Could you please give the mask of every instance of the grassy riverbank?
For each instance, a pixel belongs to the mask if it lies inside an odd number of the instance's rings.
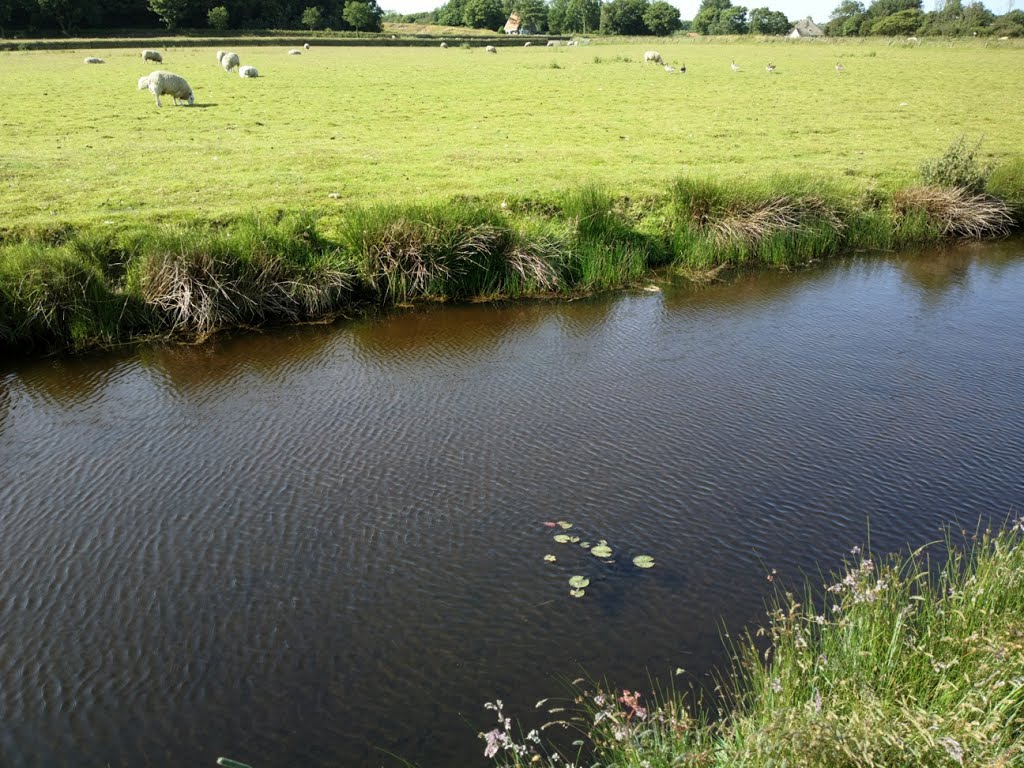
[[[614,196],[594,187],[553,197],[455,200],[434,204],[375,204],[328,214],[257,214],[216,221],[200,219],[110,227],[67,225],[31,228],[0,243],[0,347],[42,351],[87,348],[152,337],[199,339],[221,329],[308,321],[420,300],[467,300],[576,295],[634,284],[662,267],[699,277],[724,267],[791,267],[859,250],[889,249],[952,238],[1005,236],[1024,221],[1024,162],[1004,164],[989,180],[986,193],[919,184],[888,195],[858,191],[855,186],[787,179],[733,185],[685,177],[670,185],[667,194],[637,198]]]
[[[576,700],[582,709],[574,716],[559,711],[556,718],[579,735],[577,746],[560,750],[547,741],[548,729],[522,737],[499,717],[498,728],[482,736],[499,764],[511,766],[580,764],[624,768],[799,766],[810,768],[864,768],[888,766],[1015,766],[1024,761],[1024,530],[1019,521],[1013,529],[974,537],[962,550],[949,546],[950,558],[933,560],[928,549],[882,561],[856,549],[844,572],[818,590],[805,589],[803,594],[782,593],[767,628],[738,642],[736,667],[724,686],[728,694],[728,713],[712,721],[675,696],[649,701],[633,692],[613,693],[590,690]]]

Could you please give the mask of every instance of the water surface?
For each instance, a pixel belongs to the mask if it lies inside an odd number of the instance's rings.
[[[482,702],[497,697],[522,712],[582,671],[649,691],[649,678],[683,666],[700,681],[723,657],[719,631],[762,621],[767,568],[792,580],[835,567],[849,547],[870,537],[876,550],[893,550],[937,539],[943,525],[974,526],[980,518],[1020,514],[1024,500],[1024,249],[1014,241],[901,258],[856,260],[808,272],[753,275],[705,287],[682,285],[563,303],[428,308],[376,319],[219,340],[200,347],[146,347],[115,355],[5,363],[0,368],[0,765],[210,765],[221,754],[267,766],[391,766],[391,752],[428,767],[485,764],[476,732],[491,727]],[[570,520],[585,539],[607,538],[620,557],[605,567],[580,550],[553,543],[545,521]],[[566,579],[577,572],[594,579],[583,601],[568,597]],[[627,560],[639,552],[655,555],[657,567],[639,572]]]

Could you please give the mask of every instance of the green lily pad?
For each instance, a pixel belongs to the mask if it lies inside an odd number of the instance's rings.
[[[577,536],[573,536],[569,539],[571,543],[576,543],[580,542],[580,538]]]
[[[568,543],[571,537],[566,534],[557,534],[553,536],[554,541],[560,543]]]
[[[590,544],[589,542],[582,542],[581,541],[580,546],[585,549],[589,549],[591,545]]]
[[[608,542],[606,540],[602,539],[600,540],[599,540],[598,544],[603,546],[608,544]]]
[[[570,589],[569,593],[572,597],[577,598],[582,598],[585,594],[585,589]]]
[[[601,558],[607,558],[613,555],[611,548],[604,544],[599,544],[599,545],[591,548],[590,553],[595,556]]]
[[[645,569],[652,568],[655,564],[652,556],[646,555],[639,555],[634,557],[632,562],[637,567]]]
[[[584,576],[576,575],[569,578],[569,585],[574,588],[578,589],[582,589],[586,587],[590,584],[590,580]]]
[[[555,555],[551,554],[546,554],[543,559],[547,562],[554,562],[557,560],[556,559]]]
[[[557,525],[563,530],[567,530],[573,527],[572,523],[564,521],[558,521]]]

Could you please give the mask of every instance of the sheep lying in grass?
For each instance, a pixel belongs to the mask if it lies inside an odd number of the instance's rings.
[[[88,57],[84,59],[84,63],[89,64],[102,64],[106,62],[102,58],[94,57]]]
[[[184,78],[170,72],[158,70],[138,79],[138,90],[148,89],[155,97],[157,106],[161,108],[160,95],[171,95],[175,104],[182,104],[186,102],[190,105],[194,104],[194,93]]]
[[[232,69],[240,66],[240,60],[237,54],[229,52],[224,52],[219,61],[226,72],[230,72]]]
[[[646,51],[644,55],[644,63],[655,63],[664,65],[663,59],[660,53],[656,51]]]
[[[238,73],[241,78],[255,78],[259,76],[258,71],[255,67],[250,65],[246,65],[239,68]]]
[[[158,63],[162,63],[162,57],[160,53],[156,51],[152,50],[144,50],[140,53],[144,62],[151,61]]]
[[[497,52],[496,47],[491,45],[487,45],[489,46],[486,46],[485,51],[488,53],[496,54]]]
[[[301,51],[297,49],[292,49],[288,51],[288,55],[292,55],[296,56],[302,54],[302,51]]]

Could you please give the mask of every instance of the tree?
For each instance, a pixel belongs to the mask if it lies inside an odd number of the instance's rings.
[[[719,15],[717,20],[710,29],[710,34],[715,35],[738,35],[748,33],[747,14],[747,8],[743,6],[733,6],[722,11]]]
[[[731,7],[731,0],[703,0],[697,14],[694,18],[692,24],[692,28],[697,32],[701,34],[716,34],[710,30],[717,24],[721,12]]]
[[[829,36],[856,36],[859,32],[860,27],[866,17],[866,8],[859,0],[844,0],[832,12],[831,19],[825,26],[825,30]]]
[[[521,22],[524,27],[530,27],[537,31],[545,31],[548,27],[548,7],[544,0],[516,0],[512,5],[511,12],[516,13],[519,17]]]
[[[80,0],[38,0],[38,7],[44,14],[52,17],[64,35],[69,35],[78,28],[85,14],[84,3]]]
[[[600,31],[605,34],[624,35],[642,35],[648,33],[642,17],[648,8],[648,0],[611,0],[602,4],[600,15]]]
[[[323,16],[319,7],[306,7],[301,16],[301,23],[312,31],[323,26]]]
[[[343,21],[357,31],[380,31],[381,27],[380,23],[381,13],[376,5],[358,0],[351,0],[345,5],[342,15]]]
[[[230,20],[229,12],[225,6],[219,6],[211,8],[207,15],[207,19],[209,27],[216,30],[224,30],[228,29]]]
[[[466,0],[463,10],[462,21],[464,26],[480,29],[494,29],[503,25],[506,20],[502,6],[501,0]]]
[[[788,33],[792,26],[789,20],[783,12],[773,11],[766,7],[751,9],[749,20],[749,30],[751,34],[770,35],[783,35]]]
[[[186,17],[189,10],[189,0],[149,0],[149,7],[161,20],[169,30],[177,29]]]
[[[464,26],[463,19],[463,15],[465,0],[450,0],[447,4],[438,9],[437,18],[439,24],[447,26]]]
[[[655,0],[644,13],[643,20],[650,34],[660,36],[669,35],[679,29],[681,25],[679,9],[664,0]]]
[[[921,25],[923,20],[923,12],[918,8],[908,8],[880,18],[870,26],[870,34],[886,36],[904,36],[913,35]]]
[[[600,0],[552,0],[549,11],[548,22],[550,32],[554,34],[587,33],[599,28],[601,13]]]

